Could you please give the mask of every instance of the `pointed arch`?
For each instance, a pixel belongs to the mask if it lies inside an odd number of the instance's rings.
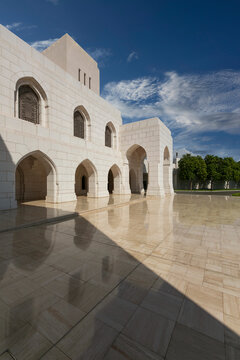
[[[168,147],[166,146],[164,150],[163,157],[164,164],[170,164],[170,153]]]
[[[73,132],[74,136],[90,141],[91,137],[91,124],[90,117],[87,111],[83,105],[76,106],[73,112],[73,123],[74,121]]]
[[[28,77],[21,77],[16,83],[14,100],[15,98],[14,111],[14,115],[20,119],[36,124],[39,124],[43,126],[47,125],[48,121],[47,117],[48,117],[47,111],[48,105],[48,101],[46,93],[42,87],[37,80],[30,76]]]
[[[126,155],[127,158],[129,163],[129,181],[130,189],[132,193],[142,193],[146,192],[147,187],[148,183],[148,178],[145,176],[144,178],[144,168],[145,170],[144,162],[147,157],[147,155],[146,151],[141,145],[135,144],[134,144],[127,150]]]
[[[112,193],[117,194],[121,194],[122,175],[121,174],[120,168],[115,164],[113,165],[112,165],[108,172],[108,190],[110,194]]]
[[[36,200],[45,200],[49,202],[56,202],[57,196],[57,174],[56,167],[52,160],[45,154],[39,150],[38,150],[25,154],[16,164],[15,181],[15,199],[21,202]]]
[[[75,173],[75,190],[76,196],[80,196],[83,195],[92,197],[96,197],[97,195],[97,172],[96,168],[92,162],[88,159],[84,159],[78,166]]]
[[[106,147],[110,147],[114,149],[118,148],[117,147],[117,140],[116,131],[115,127],[112,122],[108,122],[105,127],[105,145]]]

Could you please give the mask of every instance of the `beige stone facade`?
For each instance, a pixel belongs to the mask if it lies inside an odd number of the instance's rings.
[[[172,193],[172,134],[158,118],[150,119],[124,125],[119,111],[99,96],[99,71],[96,62],[66,34],[41,54],[4,27],[0,25],[0,209],[16,208],[17,203],[37,199],[45,199],[49,202],[64,202],[76,200],[76,196],[85,195],[92,197],[103,197],[112,194],[130,194],[130,192],[144,192],[144,187],[149,195],[163,195]]]

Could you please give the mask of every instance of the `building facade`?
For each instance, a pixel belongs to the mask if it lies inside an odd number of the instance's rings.
[[[111,193],[120,194],[141,193],[145,191],[149,195],[164,195],[173,193],[172,180],[172,138],[169,129],[157,118],[149,119],[123,125],[120,112],[99,96],[99,70],[96,62],[67,34],[41,53],[37,51],[0,24],[0,209],[16,208],[18,202],[23,202],[44,199],[48,202],[64,202],[76,200],[77,196],[102,197],[107,196]]]

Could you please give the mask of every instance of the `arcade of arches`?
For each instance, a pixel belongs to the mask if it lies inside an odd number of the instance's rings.
[[[19,202],[38,200],[54,201],[55,197],[56,183],[56,174],[55,169],[50,160],[40,151],[36,151],[23,158],[18,164],[16,171],[16,200]],[[127,152],[127,156],[129,164],[129,184],[131,193],[146,193],[148,185],[148,169],[147,154],[144,148],[138,145],[133,145]],[[94,166],[90,160],[87,159],[80,163],[75,172],[75,192],[76,196],[84,196],[97,197],[97,172]],[[110,194],[121,194],[121,171],[115,163],[109,170],[107,176],[107,189]],[[166,146],[163,156],[163,178],[164,188],[166,192],[170,192],[170,156],[168,148]]]

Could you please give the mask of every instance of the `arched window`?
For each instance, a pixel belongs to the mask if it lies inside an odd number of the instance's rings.
[[[75,111],[74,116],[74,136],[84,139],[85,137],[85,121],[83,116],[79,111]]]
[[[19,118],[33,123],[35,124],[39,124],[39,98],[38,96],[32,88],[28,85],[24,85],[20,86],[18,91],[20,92],[18,93],[19,99]]]
[[[105,131],[105,146],[110,147],[112,147],[112,132],[109,126],[106,126]]]

